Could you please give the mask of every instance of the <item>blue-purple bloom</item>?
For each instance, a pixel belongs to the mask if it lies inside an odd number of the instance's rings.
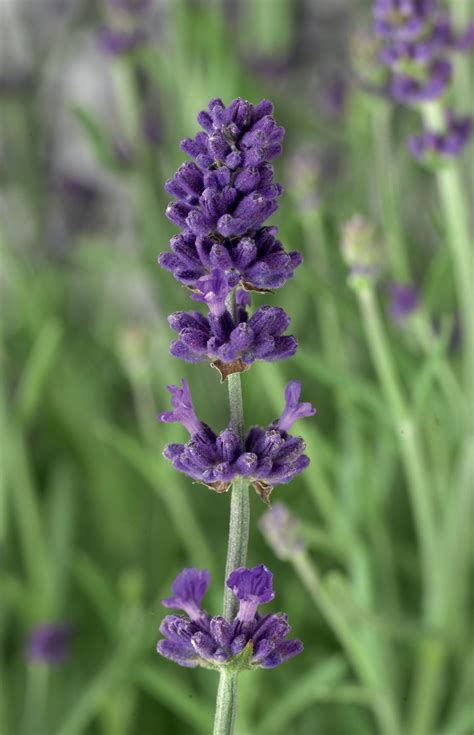
[[[282,192],[282,186],[273,182],[273,166],[268,162],[280,154],[284,129],[277,125],[272,115],[273,105],[266,99],[255,105],[237,97],[227,108],[220,99],[211,100],[206,111],[199,112],[198,121],[204,131],[181,142],[181,149],[195,160],[184,163],[166,184],[165,189],[178,200],[168,204],[166,216],[184,231],[170,241],[172,253],[162,253],[159,259],[160,265],[171,272],[184,285],[194,289],[196,281],[216,267],[225,270],[233,284],[240,282],[249,290],[266,291],[282,286],[301,262],[301,257],[297,252],[286,253],[279,241],[275,239],[276,228],[264,227],[264,223],[278,208],[277,200]]]
[[[173,411],[160,414],[157,418],[164,422],[179,422],[187,429],[192,438],[185,444],[169,444],[164,451],[164,456],[171,461],[175,469],[188,475],[195,481],[205,485],[219,493],[226,492],[238,476],[246,477],[267,504],[274,485],[288,483],[309,465],[309,459],[304,453],[306,446],[302,438],[288,434],[295,420],[314,415],[315,410],[310,403],[299,403],[301,385],[299,381],[291,381],[285,388],[285,407],[280,418],[264,429],[254,425],[248,432],[243,445],[233,428],[228,428],[216,435],[211,428],[197,419],[186,381],[182,380],[182,387],[167,386],[172,395]]]
[[[177,589],[179,594],[162,602],[167,607],[184,610],[188,616],[169,615],[161,622],[160,631],[165,637],[156,644],[158,653],[184,667],[201,667],[219,670],[224,669],[235,671],[258,668],[273,668],[302,652],[303,648],[301,641],[294,639],[286,640],[290,628],[285,614],[280,613],[263,615],[258,612],[258,607],[273,600],[272,573],[262,564],[250,569],[242,567],[233,571],[227,580],[227,585],[240,602],[239,611],[234,619],[229,621],[220,616],[212,617],[199,606],[211,579],[208,572],[191,568],[183,570],[172,585],[173,593]]]
[[[471,25],[465,32],[458,34],[454,31],[449,15],[441,10],[437,0],[375,0],[373,8],[374,31],[383,44],[380,55],[381,62],[390,70],[391,78],[389,85],[389,92],[394,99],[405,104],[417,104],[440,97],[445,91],[451,80],[452,70],[450,55],[453,51],[465,51],[471,47]]]
[[[468,143],[472,134],[473,120],[471,116],[459,117],[455,116],[451,109],[445,110],[445,121],[446,125],[444,131],[434,131],[426,128],[419,136],[411,136],[408,141],[409,150],[416,159],[425,162],[437,162],[446,158],[457,157]]]
[[[300,522],[283,502],[278,502],[266,510],[259,520],[259,527],[265,538],[278,558],[285,560],[291,559],[305,550],[305,542],[300,530]]]
[[[114,28],[110,26],[104,26],[100,29],[98,38],[100,50],[107,56],[120,56],[132,52],[146,41],[146,33],[144,29],[140,28],[125,29],[121,28]]]
[[[51,666],[59,665],[65,661],[69,654],[72,629],[69,624],[61,623],[43,623],[35,627],[32,631],[26,644],[25,653],[26,658],[31,662],[42,663]]]
[[[407,284],[393,283],[389,285],[388,290],[391,298],[388,312],[391,319],[395,322],[401,323],[414,311],[418,308],[419,302],[419,293],[417,287]]]
[[[170,350],[172,355],[188,362],[209,361],[220,373],[223,381],[230,374],[247,370],[256,360],[275,361],[291,357],[297,349],[297,343],[295,337],[283,334],[289,325],[290,319],[283,309],[266,305],[259,307],[250,318],[244,305],[239,306],[236,321],[227,308],[225,300],[231,288],[223,271],[215,268],[210,277],[199,279],[193,298],[206,302],[211,312],[206,317],[199,312],[174,312],[168,319],[171,327],[180,337],[171,343]]]

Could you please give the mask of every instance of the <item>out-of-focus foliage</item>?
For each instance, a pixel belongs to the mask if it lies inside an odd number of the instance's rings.
[[[267,609],[288,611],[295,636],[304,640],[305,653],[279,669],[241,675],[237,733],[263,735],[466,735],[472,728],[473,641],[469,635],[470,520],[473,448],[463,377],[465,323],[460,334],[456,287],[436,178],[411,159],[404,141],[419,117],[359,88],[353,70],[354,34],[370,30],[370,3],[341,0],[150,0],[145,10],[131,14],[104,0],[3,0],[0,15],[0,735],[136,735],[210,732],[217,681],[215,672],[182,670],[156,655],[155,647],[170,582],[183,566],[208,567],[215,581],[206,604],[211,613],[220,613],[230,495],[217,495],[173,471],[161,453],[166,442],[183,439],[181,427],[156,423],[156,412],[169,408],[165,385],[188,378],[200,416],[219,430],[228,422],[227,392],[206,364],[190,367],[169,356],[167,314],[189,306],[186,293],[155,261],[176,230],[163,214],[168,198],[162,187],[183,159],[177,143],[197,130],[195,115],[213,97],[272,98],[277,120],[288,130],[276,177],[286,186],[275,222],[287,250],[302,250],[305,261],[282,291],[270,298],[289,311],[300,348],[295,358],[277,365],[257,364],[243,377],[246,422],[267,424],[280,413],[287,380],[302,379],[305,399],[317,406],[317,416],[302,427],[312,464],[305,474],[273,492],[301,518],[308,550],[292,564],[275,556],[258,529],[264,506],[253,493],[249,565],[264,562],[274,573],[276,600]],[[340,248],[341,226],[357,212],[374,222],[385,262],[376,284],[364,292],[350,290]],[[29,633],[42,622],[63,622],[72,627],[72,646],[67,662],[52,668],[28,661],[24,653]],[[417,285],[420,303],[407,319],[395,322],[387,316],[390,282]],[[469,58],[458,60],[453,94],[461,101],[469,99]],[[138,33],[132,52],[116,55],[103,32]],[[469,193],[469,151],[456,167]],[[423,554],[415,528],[424,526],[432,554]],[[462,21],[464,3],[452,2]]]

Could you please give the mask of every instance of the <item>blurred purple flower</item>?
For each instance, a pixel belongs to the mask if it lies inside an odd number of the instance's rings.
[[[127,29],[123,29],[113,28],[109,26],[103,26],[99,32],[99,46],[103,53],[108,56],[120,56],[133,51],[145,42],[147,37],[145,30],[141,28]]]
[[[272,505],[261,517],[259,523],[260,529],[268,543],[279,558],[284,560],[292,558],[305,550],[305,543],[299,529],[300,524],[298,520],[284,503],[279,502]]]
[[[415,158],[419,160],[429,160],[430,157],[457,157],[468,143],[472,134],[473,118],[469,116],[463,117],[455,117],[453,111],[449,109],[445,113],[445,120],[446,126],[444,131],[438,132],[426,129],[418,136],[413,136],[408,139],[408,146],[410,151]]]
[[[418,290],[415,286],[406,284],[391,283],[388,288],[391,300],[388,311],[390,318],[397,323],[401,323],[414,311],[419,307],[419,294]]]
[[[58,665],[62,663],[67,659],[70,649],[70,642],[72,634],[72,629],[69,624],[61,623],[43,623],[33,629],[26,644],[25,655],[28,661],[43,663],[52,666]]]

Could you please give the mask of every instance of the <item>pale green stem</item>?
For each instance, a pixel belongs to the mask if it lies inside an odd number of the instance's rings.
[[[472,241],[472,234],[470,230],[464,188],[455,161],[453,164],[437,170],[436,175],[440,197],[445,219],[446,232],[449,246],[451,250],[458,297],[462,316],[463,338],[463,344],[465,360],[465,384],[470,399],[474,391],[474,268]],[[423,106],[423,115],[425,123],[430,129],[440,130],[445,126],[442,107],[438,101]]]
[[[370,352],[383,390],[387,399],[400,447],[408,488],[420,549],[425,587],[425,608],[429,608],[432,604],[434,597],[437,546],[435,526],[430,499],[429,481],[420,443],[417,427],[410,411],[397,376],[372,287],[368,286],[356,291],[362,313]]]
[[[341,611],[339,606],[326,591],[318,576],[316,570],[309,557],[304,551],[293,557],[292,561],[296,571],[311,597],[340,641],[354,670],[362,683],[370,689],[373,695],[373,709],[379,725],[381,735],[396,735],[400,732],[395,711],[385,693],[380,691],[382,683],[362,640]]]
[[[23,716],[24,718],[22,732],[26,735],[30,735],[36,733],[43,735],[46,729],[44,720],[49,674],[49,669],[45,664],[37,663],[33,663],[28,666]]]
[[[395,167],[392,159],[390,122],[392,113],[390,108],[386,103],[376,100],[372,106],[373,114],[373,133],[375,149],[376,165],[379,175],[377,179],[377,190],[380,197],[380,205],[385,234],[388,240],[388,256],[392,273],[395,279],[404,282],[411,282],[410,267],[406,250],[406,245],[400,224],[398,201],[394,176]]]
[[[213,735],[228,735],[234,731],[236,710],[237,690],[237,673],[221,672],[217,694],[215,718],[213,731]]]
[[[230,519],[225,580],[233,570],[246,564],[249,532],[249,523],[250,511],[248,483],[242,478],[238,478],[232,485],[231,495]],[[236,713],[237,683],[237,674],[221,671],[216,704],[214,735],[231,735],[234,729]],[[243,445],[244,437],[244,423],[242,395],[240,373],[235,373],[228,376],[228,384],[230,411],[230,424],[239,437]],[[238,610],[238,601],[229,588],[224,583],[223,616],[230,621],[234,618]],[[228,304],[235,317],[235,293],[233,293]]]

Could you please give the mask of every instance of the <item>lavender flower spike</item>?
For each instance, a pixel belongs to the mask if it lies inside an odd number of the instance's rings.
[[[301,262],[301,255],[296,252],[286,253],[281,243],[275,239],[276,228],[265,227],[264,223],[278,208],[277,200],[282,193],[282,187],[273,181],[274,170],[269,161],[279,155],[284,131],[272,117],[273,105],[266,99],[255,106],[237,97],[227,108],[220,99],[212,99],[206,111],[199,112],[198,121],[204,130],[198,133],[194,139],[185,139],[181,145],[182,150],[194,159],[183,164],[172,178],[166,182],[165,188],[176,200],[167,205],[166,216],[184,231],[170,240],[171,253],[161,253],[159,260],[161,266],[173,273],[175,278],[192,289],[196,288],[196,282],[215,268],[223,268],[234,287],[240,281],[246,289],[261,291],[268,291],[282,286]]]
[[[190,605],[192,614],[189,618],[170,615],[163,620],[159,630],[165,638],[157,643],[157,652],[181,666],[190,667],[202,666],[206,668],[236,672],[246,669],[263,668],[273,668],[303,651],[302,642],[296,639],[286,640],[290,628],[287,621],[287,616],[281,613],[262,615],[257,611],[258,606],[273,600],[272,573],[261,564],[252,568],[242,567],[233,571],[227,579],[226,585],[240,601],[239,613],[230,621],[220,616],[212,617],[198,607],[209,583],[209,573],[194,569],[185,569],[176,579],[172,587],[175,596],[164,601],[165,606],[183,609],[183,604]]]

